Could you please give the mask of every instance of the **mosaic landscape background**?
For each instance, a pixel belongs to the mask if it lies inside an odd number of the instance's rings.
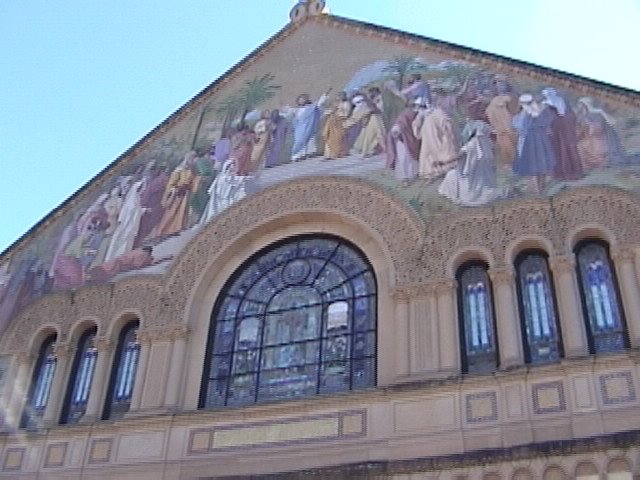
[[[406,201],[427,223],[448,212],[530,197],[553,195],[564,189],[590,185],[606,185],[640,193],[640,111],[538,80],[539,75],[511,75],[421,47],[385,42],[345,29],[338,31],[326,25],[309,24],[299,28],[217,89],[204,93],[199,106],[151,136],[145,145],[86,188],[61,215],[0,260],[0,333],[30,301],[50,292],[115,281],[127,275],[164,272],[187,242],[219,214],[243,198],[283,181],[311,175],[350,175],[378,184]]]

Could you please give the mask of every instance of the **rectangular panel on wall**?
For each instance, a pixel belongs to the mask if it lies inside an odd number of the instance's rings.
[[[170,344],[163,341],[163,343],[152,343],[147,367],[146,378],[143,378],[144,372],[139,372],[136,381],[144,381],[144,389],[142,401],[142,408],[152,408],[161,406],[164,399],[164,394],[165,384],[168,377],[168,371]]]
[[[163,455],[165,439],[165,431],[153,431],[151,432],[139,432],[123,435],[119,438],[116,457],[117,461],[132,461],[139,460],[160,459]]]
[[[193,429],[188,435],[187,455],[205,454],[223,450],[244,449],[252,447],[273,446],[292,446],[326,440],[338,440],[366,436],[366,410],[351,410],[331,414],[303,417],[290,418],[247,424],[236,424]]]
[[[399,402],[394,405],[394,428],[396,432],[406,432],[420,430],[428,431],[431,430],[442,430],[454,427],[458,423],[456,413],[457,407],[456,396],[452,395],[444,395],[426,399],[402,402]]]
[[[636,392],[631,371],[622,371],[618,372],[608,373],[599,376],[599,384],[603,405],[610,406],[630,403],[636,401]]]

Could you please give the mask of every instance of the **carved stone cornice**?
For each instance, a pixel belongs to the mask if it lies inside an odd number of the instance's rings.
[[[448,279],[446,280],[442,280],[434,282],[431,285],[436,295],[452,294],[457,287],[457,282],[453,280]]]

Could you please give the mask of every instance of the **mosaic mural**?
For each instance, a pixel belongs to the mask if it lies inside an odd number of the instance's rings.
[[[74,203],[12,255],[9,251],[0,263],[0,333],[12,318],[33,299],[52,291],[115,281],[128,275],[165,272],[178,252],[195,234],[231,205],[278,182],[311,175],[350,175],[372,181],[402,198],[427,221],[452,211],[534,196],[550,196],[566,188],[600,184],[640,192],[640,112],[620,104],[613,104],[525,76],[499,73],[478,65],[400,46],[370,41],[365,53],[354,46],[354,52],[322,57],[322,75],[310,75],[308,84],[291,85],[295,72],[319,71],[313,55],[292,55],[284,66],[270,65],[269,55],[213,93],[206,93],[202,107],[155,133],[143,147],[87,187]]]

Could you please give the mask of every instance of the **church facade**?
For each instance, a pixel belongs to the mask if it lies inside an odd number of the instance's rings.
[[[299,2],[287,26],[167,119],[0,256],[0,395],[4,418],[0,435],[0,478],[95,479],[324,478],[461,479],[633,479],[640,475],[640,197],[640,97],[638,93],[434,40],[322,13],[323,1]]]

